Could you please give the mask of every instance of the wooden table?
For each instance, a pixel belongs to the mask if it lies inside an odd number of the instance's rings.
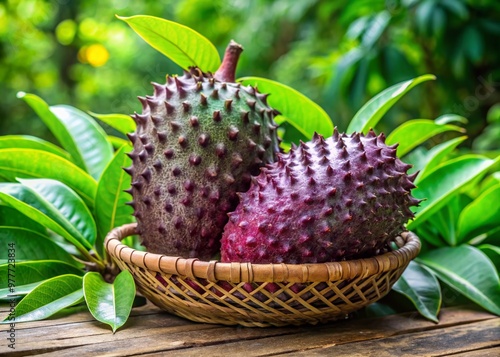
[[[442,310],[439,325],[427,321],[412,313],[394,315],[378,318],[360,318],[336,322],[327,325],[277,328],[249,328],[195,323],[167,314],[150,304],[134,309],[126,325],[113,335],[109,327],[98,322],[86,311],[68,316],[44,321],[16,324],[16,350],[8,348],[6,325],[0,326],[0,355],[19,356],[29,355],[48,356],[158,356],[162,355],[207,357],[212,356],[279,356],[283,355],[304,356],[414,356],[500,356],[500,318],[473,307],[447,308]],[[0,307],[0,312],[7,310]]]

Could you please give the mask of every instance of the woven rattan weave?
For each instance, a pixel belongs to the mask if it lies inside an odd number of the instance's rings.
[[[154,304],[169,312],[197,322],[264,327],[323,323],[346,318],[348,314],[378,300],[388,293],[412,259],[416,257],[420,249],[420,242],[412,232],[405,232],[394,240],[399,249],[370,258],[347,261],[313,264],[273,264],[223,263],[216,261],[202,261],[149,253],[133,249],[121,243],[122,238],[135,234],[135,223],[113,229],[106,238],[105,247],[120,269],[130,271],[134,276],[138,290]]]

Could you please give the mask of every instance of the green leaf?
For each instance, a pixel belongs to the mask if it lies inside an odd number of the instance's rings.
[[[246,85],[257,86],[260,92],[272,94],[268,98],[269,105],[280,111],[284,120],[294,126],[300,132],[310,140],[315,132],[327,137],[332,136],[334,127],[331,120],[327,113],[318,105],[308,98],[294,89],[280,83],[267,79],[255,77],[244,77],[237,80]]]
[[[156,17],[150,16],[139,15],[130,17],[123,17],[117,16],[117,18],[126,22],[143,40],[184,69],[188,69],[191,66],[197,66],[205,72],[215,72],[218,68],[220,64],[220,57],[214,45],[206,38],[197,32],[183,25],[170,21]]]
[[[82,277],[74,275],[68,274],[55,277],[44,282],[39,285],[34,289],[19,302],[16,307],[15,322],[35,321],[42,320],[51,316],[63,309],[79,303],[83,301]],[[9,323],[8,317],[2,323]]]
[[[364,16],[355,20],[350,23],[344,36],[349,39],[351,40],[355,40],[359,38],[366,31],[370,24],[371,17],[369,16]]]
[[[441,305],[442,299],[440,287],[439,283],[435,276],[431,273],[423,266],[413,261],[412,261],[404,272],[400,279],[396,283],[393,287],[393,290],[407,297],[415,306],[421,315],[432,321],[438,323],[439,321],[437,317]]]
[[[479,194],[483,193],[484,192],[494,186],[495,186],[500,183],[500,171],[497,171],[488,176],[484,179],[481,182],[481,184],[479,188]]]
[[[37,232],[43,235],[47,234],[47,229],[42,225],[26,216],[12,207],[0,205],[0,226],[15,227],[21,227],[33,231]]]
[[[429,217],[426,223],[433,226],[439,233],[442,239],[447,243],[445,246],[454,246],[457,244],[456,227],[456,221],[450,219],[450,215],[453,213],[449,211],[450,206],[452,206],[455,195],[450,202],[444,206],[439,210]]]
[[[48,237],[39,233],[20,227],[8,227],[0,226],[0,247],[12,247],[10,252],[14,253],[16,261],[23,260],[56,260],[65,262],[78,267],[78,264],[72,256]],[[0,249],[0,259],[8,259],[8,249]]]
[[[442,0],[438,3],[442,6],[446,8],[451,12],[453,13],[462,20],[466,20],[469,16],[469,11],[465,2],[458,1],[452,0]]]
[[[67,186],[55,180],[45,179],[19,179],[20,183],[33,191],[37,195],[39,199],[44,201],[48,205],[52,206],[56,210],[52,216],[59,223],[65,227],[75,237],[86,240],[92,246],[95,241],[97,232],[95,222],[89,209],[78,195]]]
[[[434,75],[427,74],[404,82],[399,83],[388,88],[378,94],[369,101],[358,111],[349,124],[347,131],[348,133],[357,132],[362,132],[366,134],[370,129],[375,127],[385,113],[403,96],[414,87],[419,84],[426,81],[435,79]]]
[[[78,213],[83,204],[77,201],[78,197],[68,190],[62,189],[54,185],[62,194],[62,200],[57,197],[53,197],[49,200],[35,192],[26,185],[11,183],[0,184],[0,200],[11,207],[16,209],[30,218],[39,222],[74,245],[83,254],[92,248],[92,242],[95,237],[95,226],[90,228],[85,228],[84,235],[80,232],[78,227],[82,226]],[[73,200],[77,206],[76,211],[73,207]],[[52,202],[55,198],[57,206],[54,206]],[[77,212],[77,216],[72,214]],[[85,217],[85,212],[82,216]]]
[[[492,262],[495,265],[497,272],[500,272],[500,247],[490,244],[484,244],[477,247],[487,256]]]
[[[471,235],[473,232],[474,236],[485,233],[499,224],[500,210],[500,184],[492,187],[483,193],[472,202],[464,208],[459,217],[457,227],[458,225],[458,234],[459,242],[463,242],[468,238],[474,238]]]
[[[58,119],[62,122],[73,139],[77,147],[79,154],[84,162],[84,168],[91,176],[97,180],[113,156],[113,151],[112,147],[106,138],[106,134],[102,128],[98,125],[94,119],[84,112],[71,106],[63,105],[50,106],[51,112],[55,114]]]
[[[478,29],[478,28],[471,25],[467,25],[463,31],[461,38],[465,46],[464,45],[465,52],[469,58],[473,63],[479,62],[483,56],[484,50],[484,43],[482,33]]]
[[[99,177],[100,173],[112,156],[112,150],[111,146],[106,139],[106,135],[100,126],[89,116],[83,112],[75,108],[64,105],[58,105],[49,107],[48,104],[36,95],[19,92],[17,97],[24,100],[35,111],[61,144],[69,153],[77,166],[88,172],[91,176],[95,178]]]
[[[441,281],[487,310],[495,314],[500,315],[500,289],[499,278],[494,266],[487,256],[478,249],[468,245],[463,245],[455,247],[447,247],[434,250],[424,254],[417,258],[419,262],[425,265],[433,271]]]
[[[494,104],[488,111],[487,116],[487,123],[492,124],[496,123],[500,123],[500,103],[496,103],[498,104]]]
[[[29,149],[0,149],[0,173],[11,181],[13,181],[17,178],[47,178],[57,180],[67,185],[77,192],[91,208],[94,204],[94,199],[97,187],[97,183],[92,177],[69,161],[58,156],[44,151]]]
[[[16,285],[14,291],[13,291],[9,288],[1,288],[0,291],[0,300],[7,300],[16,299],[22,296],[24,296],[31,292],[32,290],[45,281],[46,280],[42,280],[37,282],[28,284],[20,285]]]
[[[390,21],[391,17],[390,13],[387,11],[381,11],[376,14],[373,17],[366,28],[362,37],[362,45],[368,48],[370,48],[377,43],[387,27]]]
[[[441,125],[455,123],[466,124],[468,123],[468,119],[464,117],[457,114],[444,114],[435,119],[434,122]]]
[[[483,243],[486,244],[492,244],[498,246],[500,246],[500,226],[498,226],[484,234],[473,239],[473,240],[469,243],[474,245]],[[137,246],[133,248],[137,249]]]
[[[387,145],[391,145],[399,143],[397,150],[397,156],[402,157],[416,147],[435,135],[448,131],[453,131],[464,132],[463,128],[454,125],[444,124],[436,124],[433,120],[423,119],[416,119],[405,122],[390,133],[386,140]]]
[[[467,136],[463,136],[444,142],[435,146],[426,153],[424,161],[421,166],[417,168],[420,172],[415,180],[415,184],[418,185],[418,183],[430,173],[461,143],[467,139]]]
[[[97,249],[102,249],[104,237],[114,228],[132,221],[133,208],[124,204],[132,198],[124,190],[130,188],[131,184],[131,178],[122,168],[131,165],[131,160],[125,153],[130,151],[130,147],[124,146],[116,153],[114,158],[105,170],[98,184],[95,212],[99,240],[96,244]]]
[[[0,137],[0,149],[5,149],[14,148],[21,149],[19,148],[32,149],[39,150],[49,152],[56,155],[68,160],[70,159],[70,155],[68,153],[57,146],[49,142],[36,137],[24,135],[8,135]]]
[[[292,143],[299,144],[301,140],[305,142],[309,141],[309,138],[296,129],[294,126],[287,122],[283,122],[278,129],[278,135],[281,140],[280,144],[280,148],[287,152],[291,149]]]
[[[364,312],[367,318],[368,317],[379,317],[397,314],[398,313],[393,307],[383,303],[379,302],[374,302],[376,303],[372,303],[365,307]]]
[[[83,298],[80,302],[58,311],[58,312],[51,316],[50,319],[57,319],[70,316],[71,315],[82,312],[88,313],[88,308],[84,301],[84,299]]]
[[[429,243],[436,247],[443,247],[449,245],[444,241],[434,225],[430,224],[421,225],[413,231],[418,235],[418,236],[423,244],[422,251],[427,251],[427,244],[424,243]]]
[[[85,164],[83,159],[81,156],[75,141],[65,126],[56,116],[51,110],[46,102],[36,95],[22,92],[18,92],[17,97],[24,100],[35,112],[50,130],[59,142],[71,156],[75,164],[79,167],[85,170]]]
[[[334,65],[333,72],[334,74],[332,79],[325,90],[324,100],[327,102],[336,101],[338,105],[338,98],[342,96],[342,93],[348,93],[351,89],[351,85],[355,77],[356,72],[360,66],[360,62],[367,57],[367,53],[369,50],[364,47],[358,47],[353,48],[339,58]]]
[[[115,150],[119,150],[121,147],[126,146],[130,146],[131,143],[127,140],[114,136],[108,135],[107,139],[110,144],[112,145]]]
[[[431,35],[431,25],[432,25],[431,21],[433,18],[433,14],[438,4],[432,1],[422,1],[416,9],[415,13],[415,17],[416,23],[418,27],[419,32],[427,37]]]
[[[458,241],[457,230],[457,224],[459,215],[464,207],[472,201],[466,194],[459,194],[457,195],[453,195],[447,203],[428,218],[427,224],[438,230],[443,240],[447,242],[446,246],[456,246]]]
[[[433,9],[432,16],[432,36],[436,38],[441,38],[443,34],[446,24],[446,13],[441,7],[437,6]]]
[[[136,292],[135,287],[135,283],[133,277],[129,272],[125,270],[120,273],[112,284],[106,283],[100,274],[91,272],[86,274],[83,279],[83,286],[85,299],[88,307],[94,318],[101,322],[108,324],[112,327],[113,333],[119,328],[124,325],[127,320],[134,302]]]
[[[51,278],[59,275],[66,274],[83,275],[83,271],[70,264],[61,261],[51,260],[41,260],[37,261],[32,261],[16,262],[14,268],[8,264],[0,265],[0,273],[2,277],[0,281],[0,288],[8,288],[9,268],[11,273],[10,280],[15,282],[15,286],[19,286],[34,283]]]
[[[448,161],[441,165],[424,179],[419,182],[419,186],[411,192],[414,197],[427,200],[420,203],[419,207],[413,210],[417,212],[415,218],[407,224],[407,229],[412,230],[422,223],[426,221],[428,217],[437,211],[446,204],[453,195],[458,194],[462,188],[475,179],[488,171],[495,163],[495,161],[476,155],[464,155],[452,160]]]
[[[89,114],[96,118],[105,123],[119,132],[123,134],[134,132],[136,128],[136,125],[134,121],[130,116],[122,114],[98,114],[91,112]]]

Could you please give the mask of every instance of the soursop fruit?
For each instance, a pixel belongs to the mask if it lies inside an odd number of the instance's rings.
[[[292,148],[288,154],[280,154],[277,161],[263,169],[260,175],[254,179],[249,190],[241,195],[237,209],[231,213],[223,234],[220,260],[228,262],[277,263],[316,263],[373,256],[386,248],[388,243],[404,230],[404,223],[413,216],[410,206],[418,205],[419,201],[410,195],[415,176],[406,173],[411,166],[400,161],[396,156],[396,145],[387,147],[383,134],[377,135],[371,130],[366,136],[356,133],[349,136],[340,133],[335,129],[333,136],[325,140],[321,135],[315,135],[312,141]]]
[[[164,85],[154,83],[154,94],[145,98],[139,97],[143,107],[142,113],[132,116],[137,124],[135,132],[128,135],[135,149],[129,154],[134,164],[124,170],[132,176],[132,187],[128,191],[133,197],[132,205],[142,243],[149,252],[185,257],[195,257],[206,260],[219,251],[221,233],[228,219],[227,213],[235,209],[238,202],[237,192],[248,190],[252,175],[258,175],[260,167],[275,160],[275,155],[279,151],[275,125],[273,118],[278,112],[267,105],[266,94],[259,93],[256,88],[234,83],[236,64],[243,47],[232,41],[228,47],[220,69],[213,75],[192,67],[181,76],[168,76]]]

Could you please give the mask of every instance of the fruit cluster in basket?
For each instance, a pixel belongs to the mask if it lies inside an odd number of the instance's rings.
[[[135,148],[129,155],[134,163],[125,170],[133,177],[130,192],[140,240],[149,252],[208,261],[219,253],[222,262],[281,263],[294,264],[330,262],[374,256],[386,250],[390,241],[404,230],[404,224],[414,215],[409,208],[421,202],[410,195],[415,175],[406,174],[411,166],[400,161],[396,155],[396,147],[384,144],[384,135],[354,133],[350,135],[340,134],[336,129],[328,139],[318,134],[309,142],[302,142],[285,153],[279,151],[278,128],[273,119],[279,112],[267,104],[267,95],[250,86],[235,83],[235,70],[242,47],[231,41],[220,68],[213,75],[193,67],[181,76],[168,76],[166,84],[154,84],[154,95],[140,98],[143,108],[142,113],[133,115],[138,128],[129,137]]]

